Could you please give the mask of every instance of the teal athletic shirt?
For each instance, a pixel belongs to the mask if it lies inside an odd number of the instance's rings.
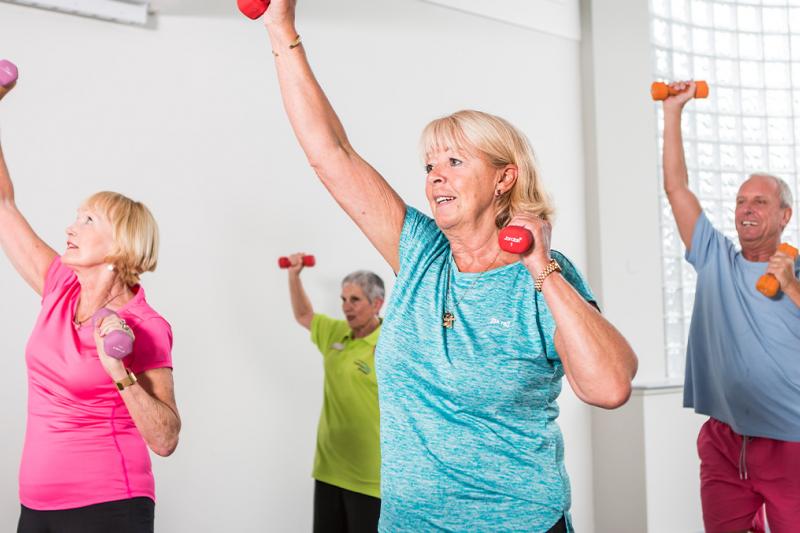
[[[563,367],[554,346],[555,322],[541,294],[536,292],[530,272],[519,262],[481,273],[459,273],[451,256],[450,244],[432,219],[408,206],[400,240],[400,268],[379,340],[376,356],[380,411],[382,468],[381,485],[382,505],[379,529],[383,533],[449,531],[547,532],[570,508],[569,481],[563,463],[563,439],[556,421],[559,411],[556,400],[561,390]],[[563,255],[553,250],[550,255],[560,263],[565,278],[590,302],[594,297],[580,274]],[[442,328],[448,270],[450,274],[449,310],[456,316],[453,329]]]

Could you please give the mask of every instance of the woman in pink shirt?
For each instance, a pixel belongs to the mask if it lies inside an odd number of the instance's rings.
[[[21,508],[18,533],[141,533],[154,531],[154,484],[148,448],[160,456],[169,456],[176,448],[181,424],[174,396],[171,357],[172,335],[169,324],[147,304],[143,288],[138,284],[140,273],[154,270],[157,262],[158,232],[155,221],[146,206],[114,192],[95,193],[78,210],[77,219],[68,227],[66,249],[61,256],[40,239],[16,208],[12,183],[0,147],[0,245],[20,275],[41,297],[42,307],[25,351],[28,374],[28,406],[27,429],[19,477]],[[106,354],[103,340],[108,334],[120,331],[134,339],[132,352],[120,360]],[[91,317],[103,307],[116,313],[96,322]]]

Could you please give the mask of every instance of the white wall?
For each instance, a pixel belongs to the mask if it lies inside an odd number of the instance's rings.
[[[595,529],[602,533],[697,533],[703,530],[699,485],[699,466],[695,442],[704,418],[696,415],[690,410],[681,408],[682,387],[678,386],[636,387],[628,404],[616,411],[597,411],[594,415],[595,430],[593,434],[594,464]]]
[[[593,458],[595,493],[595,526],[598,533],[693,533],[701,529],[699,462],[694,448],[698,430],[704,418],[682,407],[682,390],[676,380],[666,380],[665,348],[664,344],[659,186],[656,111],[649,92],[653,69],[648,0],[581,0],[583,32],[584,117],[587,153],[587,234],[590,282],[598,289],[608,318],[624,332],[640,358],[635,393],[628,405],[615,412],[593,411]]]
[[[0,104],[3,144],[16,186],[19,206],[39,233],[60,251],[64,231],[81,199],[99,189],[119,190],[149,204],[160,223],[163,241],[159,271],[143,279],[151,303],[171,321],[175,332],[176,391],[184,423],[181,443],[174,457],[154,460],[158,495],[157,528],[162,532],[309,531],[311,519],[311,468],[321,395],[321,369],[306,335],[290,318],[284,274],[275,267],[276,256],[300,249],[317,254],[319,266],[305,276],[317,309],[338,314],[338,279],[354,268],[372,268],[391,281],[390,271],[315,181],[288,127],[281,108],[264,28],[237,15],[234,1],[169,3],[149,29],[134,28],[0,3],[0,56],[14,60],[22,71],[17,89]],[[468,106],[507,116],[531,137],[559,211],[554,236],[556,246],[587,267],[578,43],[412,0],[300,0],[299,28],[314,66],[356,145],[411,204],[424,207],[423,175],[416,151],[418,134],[428,119]],[[0,371],[5,383],[0,393],[0,531],[13,530],[17,515],[16,477],[24,429],[26,388],[23,349],[37,310],[36,297],[0,259]],[[566,439],[567,465],[573,484],[575,522],[584,533],[593,531],[590,411],[565,391],[561,423]]]

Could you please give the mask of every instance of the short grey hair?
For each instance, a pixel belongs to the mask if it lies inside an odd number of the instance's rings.
[[[771,179],[775,182],[779,190],[779,196],[782,208],[789,208],[793,206],[793,196],[790,188],[787,182],[780,178],[774,175],[766,173],[759,173],[752,173],[748,178],[759,177],[763,177]]]
[[[354,284],[362,289],[370,303],[378,299],[385,300],[385,288],[383,280],[376,274],[370,271],[360,270],[351,273],[344,277],[342,281],[342,286],[349,284]]]

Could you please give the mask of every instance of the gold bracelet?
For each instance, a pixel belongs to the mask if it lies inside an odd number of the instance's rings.
[[[541,292],[545,280],[548,276],[554,272],[561,272],[562,270],[560,266],[555,259],[551,259],[550,263],[548,265],[535,279],[534,284],[536,291]]]
[[[289,43],[288,47],[290,50],[295,48],[301,45],[302,43],[302,39],[300,35],[298,34],[294,40],[290,43]],[[280,53],[278,53],[273,50],[272,49],[272,53],[274,57],[278,57]]]
[[[120,392],[126,388],[131,386],[137,383],[137,379],[133,372],[127,369],[126,370],[126,377],[119,381],[115,381],[115,385]]]

